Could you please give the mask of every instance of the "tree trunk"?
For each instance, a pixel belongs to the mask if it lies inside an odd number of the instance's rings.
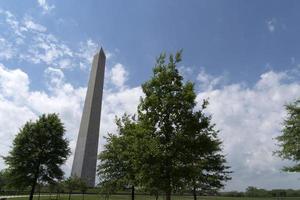
[[[193,190],[193,194],[194,200],[198,200],[197,199],[196,187],[194,186]]]
[[[31,192],[30,193],[29,200],[33,200],[33,197],[36,185],[37,179],[36,177],[31,187]]]
[[[38,200],[40,200],[41,188],[40,184],[39,186],[39,189]]]
[[[132,185],[131,198],[131,200],[134,200],[135,196],[135,189],[134,185]]]
[[[166,170],[167,182],[168,180],[167,185],[168,185],[166,189],[166,200],[171,200],[172,187],[171,184],[172,186],[171,181],[171,179],[170,170],[171,172],[170,168],[171,170],[170,164],[170,160],[167,160],[167,166]]]
[[[69,198],[68,199],[70,200],[71,198],[71,194],[72,192],[70,190],[69,194]]]
[[[29,200],[33,200],[33,196],[35,191],[36,186],[39,175],[39,171],[40,163],[38,163],[37,167],[35,172],[36,172],[34,176],[34,180],[32,184],[31,190],[29,198]]]
[[[171,200],[171,190],[169,189],[166,193],[166,200]]]

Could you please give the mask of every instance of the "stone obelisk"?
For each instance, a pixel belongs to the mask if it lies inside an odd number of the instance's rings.
[[[83,110],[77,142],[75,152],[71,175],[71,176],[80,178],[84,180],[89,187],[94,187],[95,185],[96,168],[98,147],[99,135],[100,122],[102,101],[103,87],[104,79],[105,63],[106,57],[102,48],[94,57],[91,70],[90,75],[86,97]]]

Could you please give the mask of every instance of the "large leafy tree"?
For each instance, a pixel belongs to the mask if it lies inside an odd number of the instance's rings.
[[[141,100],[138,109],[137,120],[130,120],[128,116],[123,117],[122,120],[117,120],[118,130],[117,134],[109,134],[105,148],[99,157],[101,161],[98,169],[98,173],[103,183],[129,185],[136,185],[149,191],[157,196],[160,191],[166,192],[166,200],[170,200],[172,192],[189,189],[193,189],[195,198],[197,190],[202,190],[217,189],[223,186],[223,182],[229,179],[224,156],[222,155],[221,142],[217,136],[218,132],[215,127],[211,122],[211,118],[203,113],[208,101],[204,101],[202,109],[196,109],[196,95],[194,91],[194,85],[190,82],[184,82],[176,67],[181,60],[181,51],[174,56],[170,55],[168,64],[164,53],[157,59],[157,63],[153,70],[153,77],[142,85],[144,96]]]
[[[6,163],[8,166],[8,171],[11,183],[15,187],[26,187],[30,186],[31,188],[29,199],[32,200],[36,185],[38,180],[45,183],[51,184],[63,178],[63,171],[61,170],[61,166],[66,160],[70,152],[68,140],[64,136],[65,130],[63,124],[57,114],[51,114],[45,115],[44,113],[39,119],[34,122],[30,121],[25,124],[20,130],[13,142],[13,146],[8,155],[4,158]]]
[[[211,122],[210,117],[205,116],[203,110],[207,104],[205,100],[201,109],[196,110],[196,96],[193,83],[189,82],[184,83],[183,78],[179,73],[176,66],[181,60],[181,52],[177,52],[175,56],[170,55],[167,63],[165,54],[160,55],[153,70],[153,77],[141,86],[145,95],[141,100],[138,109],[138,116],[139,122],[145,129],[149,130],[152,141],[158,141],[156,154],[149,157],[150,165],[144,168],[143,179],[152,185],[158,187],[166,193],[166,200],[171,199],[171,193],[184,188],[188,185],[192,185],[195,194],[196,189],[213,188],[218,188],[223,186],[222,181],[226,181],[229,178],[224,156],[221,153],[221,142],[217,136],[218,131],[216,131],[214,126]]]
[[[182,78],[179,74],[176,68],[176,63],[180,62],[181,58],[180,52],[174,57],[171,55],[169,59],[170,63],[165,63],[165,55],[163,54],[157,59],[157,63],[153,70],[154,73],[152,78],[141,86],[146,97],[141,99],[138,111],[139,119],[143,125],[149,130],[151,130],[151,135],[159,141],[159,145],[158,147],[159,153],[154,158],[150,169],[145,174],[145,180],[149,181],[151,185],[155,185],[166,193],[166,199],[169,200],[172,190],[178,186],[179,181],[180,167],[178,164],[178,156],[180,152],[177,148],[181,145],[179,140],[180,134],[179,128],[182,128],[184,115],[192,109],[194,103],[191,97],[196,95],[191,92],[192,84],[183,85]]]
[[[300,172],[300,118],[300,100],[298,100],[285,106],[288,115],[283,124],[282,135],[281,135],[276,138],[279,144],[279,150],[275,152],[279,157],[296,162],[297,163],[293,166],[288,166],[284,167],[283,171],[296,172]]]

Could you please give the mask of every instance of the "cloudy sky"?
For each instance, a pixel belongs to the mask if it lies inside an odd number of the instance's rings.
[[[66,127],[72,150],[75,146],[91,63],[91,57],[101,46],[105,49],[107,60],[101,129],[100,150],[105,141],[101,138],[110,131],[114,131],[114,117],[125,112],[134,113],[142,92],[139,84],[150,78],[155,59],[162,51],[173,52],[183,48],[183,61],[179,67],[185,79],[194,81],[196,85],[197,99],[200,105],[203,98],[209,98],[210,102],[208,109],[220,132],[228,162],[234,172],[224,190],[243,190],[249,185],[266,188],[300,188],[300,175],[281,172],[280,168],[291,163],[273,157],[272,152],[277,148],[274,138],[280,134],[281,125],[285,115],[284,105],[300,96],[300,40],[299,1],[242,1],[237,0],[227,1],[200,1],[158,0],[106,1],[42,0],[11,1],[0,0],[0,155],[6,155],[9,150],[14,136],[25,122],[43,113],[59,113]],[[72,155],[64,167],[67,176],[69,175],[73,157]],[[0,169],[5,168],[4,162],[0,159]]]

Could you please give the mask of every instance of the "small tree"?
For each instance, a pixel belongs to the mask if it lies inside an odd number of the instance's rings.
[[[100,194],[104,194],[104,199],[107,200],[108,200],[111,194],[116,191],[116,188],[114,183],[110,184],[108,183],[110,182],[102,182],[98,184],[99,192]]]
[[[60,192],[61,192],[63,186],[61,181],[58,181],[53,183],[49,185],[48,184],[48,189],[50,192],[50,199],[52,199],[52,194],[54,193],[56,197],[54,198],[57,200],[58,200],[60,196]]]
[[[38,178],[36,185],[36,189],[38,193],[38,200],[40,200],[41,194],[41,192],[42,188],[46,186],[47,185],[43,185],[45,184],[40,180]]]
[[[68,145],[69,143],[64,137],[65,130],[63,125],[59,118],[56,114],[41,115],[38,120],[34,122],[30,121],[25,124],[20,130],[13,142],[13,146],[7,157],[4,157],[5,161],[8,166],[8,172],[12,185],[20,188],[30,186],[31,188],[29,200],[33,200],[33,195],[35,191],[37,180],[50,184],[55,182],[63,178],[63,172],[60,167],[66,160],[70,152]]]
[[[78,187],[82,194],[82,200],[84,200],[84,196],[88,188],[88,187],[85,181],[84,181],[80,179],[78,185],[79,183]]]
[[[56,183],[52,183],[48,185],[48,189],[50,193],[49,198],[51,200],[52,198],[52,193],[56,192],[56,187],[57,187]]]
[[[72,193],[74,190],[79,188],[79,185],[80,179],[76,177],[70,177],[66,179],[63,183],[64,186],[68,192],[69,193],[68,200],[72,199],[71,198]]]
[[[63,181],[60,181],[56,183],[56,188],[55,188],[57,195],[56,194],[56,199],[59,199],[60,197],[60,195],[63,191]]]
[[[138,171],[137,164],[137,153],[136,134],[138,129],[138,125],[128,115],[124,115],[121,119],[116,119],[116,123],[118,128],[118,134],[108,134],[107,141],[104,151],[101,152],[99,156],[100,163],[97,170],[100,181],[100,185],[106,189],[108,185],[116,189],[131,186],[132,200],[134,200],[135,188],[136,183],[137,185],[137,175]]]
[[[285,159],[294,161],[297,163],[293,166],[287,166],[283,168],[284,171],[293,172],[300,172],[300,118],[300,100],[298,100],[293,103],[289,104],[285,106],[288,115],[283,124],[282,135],[281,135],[276,138],[279,144],[279,150],[274,153],[283,159]]]

